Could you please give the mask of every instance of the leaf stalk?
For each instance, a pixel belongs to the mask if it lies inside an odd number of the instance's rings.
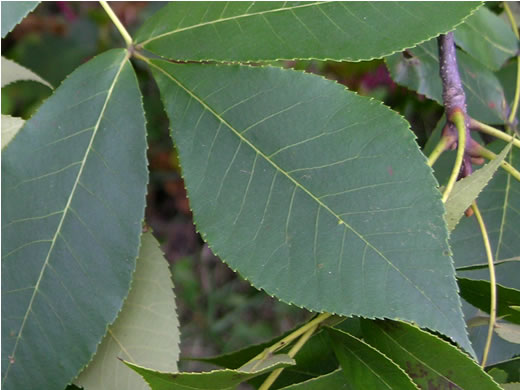
[[[458,143],[456,159],[449,179],[444,192],[442,199],[444,204],[448,198],[459,175],[462,165],[465,152],[466,138],[466,133],[465,116],[462,111],[456,110],[451,117],[450,120],[455,126],[457,130],[458,134]]]
[[[128,48],[132,47],[133,41],[132,37],[130,35],[126,29],[117,16],[108,4],[107,1],[100,1],[100,4],[106,12],[122,36]]]
[[[516,117],[517,112],[520,99],[520,54],[517,57],[517,73],[515,93],[512,108],[508,120],[509,124],[513,124]],[[518,31],[518,27],[515,19],[509,6],[505,0],[503,4],[514,33],[517,39],[520,40],[520,35]]]
[[[478,131],[490,135],[507,142],[513,142],[513,146],[520,148],[520,140],[502,131],[472,118],[470,118],[470,129]]]

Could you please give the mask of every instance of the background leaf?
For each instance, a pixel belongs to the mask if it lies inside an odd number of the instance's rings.
[[[345,381],[350,384],[352,388],[375,389],[417,389],[417,387],[403,370],[380,352],[363,341],[344,332],[332,328],[327,330],[330,340],[330,345],[334,351],[342,369]]]
[[[1,37],[3,38],[29,13],[39,4],[39,1],[6,1],[1,3],[1,26]]]
[[[29,80],[39,82],[47,86],[52,89],[52,85],[30,70],[22,66],[11,60],[1,57],[1,68],[2,72],[1,79],[1,88],[11,83],[18,81],[25,80]]]
[[[411,46],[452,29],[481,4],[476,2],[425,3],[417,2],[304,2],[200,2],[194,3],[172,2],[145,22],[137,34],[136,41],[146,49],[165,57],[181,60],[255,61],[264,60],[309,58],[359,61],[382,57]]]
[[[477,363],[465,354],[448,343],[433,335],[423,331],[414,326],[399,322],[362,320],[362,327],[365,340],[405,370],[415,383],[422,389],[440,388],[467,389],[477,389],[481,390],[501,388],[479,367]]]
[[[144,210],[147,177],[144,115],[136,78],[124,49],[106,52],[77,69],[39,109],[2,153],[2,383],[7,389],[64,388],[92,357],[109,324],[113,322],[128,292],[137,254]]]
[[[169,63],[153,60],[152,67],[169,117],[197,227],[214,251],[254,285],[283,300],[314,310],[341,314],[406,319],[447,334],[469,350],[447,246],[443,209],[432,175],[404,119],[376,102],[353,94],[340,85],[312,75],[270,67],[262,68]],[[416,251],[420,248],[422,256],[416,257]]]
[[[186,372],[180,373],[168,373],[151,370],[125,361],[124,363],[141,375],[147,382],[150,386],[151,390],[183,390],[187,389],[196,390],[232,390],[239,384],[256,376],[269,372],[278,368],[283,368],[293,365],[294,361],[287,355],[276,354],[270,359],[271,365],[262,368],[258,370],[252,369],[245,371],[228,369],[197,373]]]
[[[491,179],[511,148],[512,144],[510,143],[502,150],[498,156],[483,167],[479,169],[469,176],[462,179],[456,182],[445,204],[446,210],[446,219],[449,231],[453,230],[463,216],[464,212],[478,196]]]
[[[468,114],[476,119],[486,123],[502,124],[506,119],[504,93],[496,76],[488,69],[458,49],[457,54],[458,65],[461,78],[466,94]],[[439,72],[437,40],[433,39],[403,53],[397,53],[385,59],[393,80],[400,84],[442,104],[442,85]]]
[[[520,344],[520,326],[516,324],[512,324],[503,322],[497,322],[494,328],[495,332],[502,338],[507,341],[512,342],[510,343]]]
[[[16,135],[21,128],[25,122],[22,118],[14,117],[7,115],[1,115],[1,149],[3,150]]]
[[[508,59],[516,55],[518,48],[518,42],[509,24],[486,7],[480,7],[476,12],[464,20],[464,23],[458,26],[454,33],[455,40],[456,44],[462,48],[475,59],[492,70],[498,70],[504,63]]]
[[[148,386],[140,376],[121,363],[118,358],[163,371],[177,371],[177,363],[180,351],[179,346],[180,341],[179,324],[176,313],[175,297],[168,264],[164,258],[157,241],[151,233],[143,233],[141,240],[140,254],[138,258],[130,292],[117,319],[110,327],[93,360],[74,382],[86,390],[123,388],[128,390],[139,389],[147,390]]]
[[[346,390],[351,389],[350,385],[345,381],[345,376],[341,369],[338,369],[328,374],[317,377],[304,382],[299,383],[282,388],[282,390],[323,390],[336,389],[340,390],[344,389]]]

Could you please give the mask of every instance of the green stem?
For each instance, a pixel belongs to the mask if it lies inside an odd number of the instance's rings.
[[[512,165],[505,161],[504,160],[501,164],[501,168],[513,176],[516,180],[520,181],[520,172],[513,167]],[[486,159],[491,160],[496,159],[497,155],[488,149],[484,147],[479,145],[476,150],[476,152]]]
[[[432,167],[440,156],[445,150],[448,143],[448,137],[442,135],[437,144],[433,150],[428,158],[427,165],[431,167]]]
[[[451,122],[455,124],[458,134],[458,143],[456,159],[448,182],[442,198],[443,203],[445,203],[449,196],[451,192],[459,174],[462,164],[465,150],[466,140],[466,130],[464,114],[460,111],[455,111],[450,119]]]
[[[100,1],[101,6],[102,6],[116,27],[122,36],[127,46],[127,47],[131,47],[133,42],[132,38],[117,16],[113,11],[106,1]]]
[[[515,93],[512,108],[508,120],[509,124],[512,124],[516,116],[518,108],[520,97],[520,56],[517,56],[517,73]],[[509,6],[506,1],[503,2],[504,8],[508,17],[514,33],[517,39],[520,40],[520,37],[517,24]]]
[[[288,353],[289,357],[293,358],[305,344],[315,331],[318,327],[318,323],[305,332],[295,344]],[[270,387],[276,380],[282,372],[284,368],[280,368],[273,371],[266,379],[259,388],[258,390],[268,390]]]
[[[495,137],[508,142],[513,142],[513,145],[520,148],[520,140],[502,131],[472,118],[470,120],[470,128],[477,131],[488,134]]]
[[[496,279],[492,251],[486,227],[476,202],[473,202],[472,207],[481,231],[482,236],[484,243],[487,258],[490,277],[491,296],[490,307],[490,314],[488,332],[482,359],[481,366],[485,367],[491,344],[496,318],[496,306],[497,302],[496,295]]]

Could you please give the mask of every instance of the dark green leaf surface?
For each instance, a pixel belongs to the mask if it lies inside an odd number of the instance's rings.
[[[500,390],[499,386],[479,367],[477,363],[455,347],[437,337],[414,326],[399,322],[362,320],[362,324],[365,340],[405,370],[415,383],[422,389],[438,388],[443,389],[459,389]]]
[[[164,61],[153,61],[152,65],[172,127],[197,227],[214,251],[254,285],[283,300],[314,310],[341,314],[405,319],[447,334],[469,350],[451,263],[448,254],[443,209],[433,176],[417,146],[406,122],[398,115],[375,101],[360,97],[335,83],[313,75],[270,67],[228,66],[168,63]]]
[[[3,38],[30,12],[39,4],[39,1],[1,1],[1,37]]]
[[[258,61],[263,60],[309,58],[358,61],[385,56],[431,38],[452,29],[479,6],[479,2],[441,2],[435,3],[413,2],[217,2],[172,2],[147,21],[137,33],[136,42],[144,48],[165,57],[180,60]]]
[[[109,324],[114,321],[128,292],[138,250],[144,208],[147,177],[145,152],[146,148],[144,115],[136,78],[125,50],[111,50],[90,61],[71,74],[25,125],[2,153],[2,385],[7,389],[63,389],[92,357]]]
[[[497,124],[504,123],[506,116],[503,111],[504,103],[504,93],[496,76],[488,69],[464,53],[459,50],[457,56],[460,75],[466,93],[468,112],[472,117],[486,123]],[[407,51],[407,57],[400,53],[387,57],[386,62],[394,81],[442,104],[442,85],[439,72],[437,40],[433,39]]]
[[[378,390],[389,389],[412,390],[417,388],[408,375],[398,366],[376,349],[367,344],[363,341],[344,332],[332,328],[327,330],[331,342],[330,343],[342,368],[346,382],[350,384],[354,389]]]
[[[160,372],[146,368],[124,361],[124,363],[141,375],[149,385],[152,390],[184,390],[188,389],[195,390],[232,390],[239,384],[255,377],[274,370],[280,368],[288,367],[294,365],[294,361],[287,355],[274,355],[270,360],[270,365],[258,369],[238,370],[233,370],[227,369],[196,373],[189,372],[175,373]]]
[[[495,364],[486,368],[490,370],[495,368],[496,369],[504,370],[507,374],[507,382],[520,382],[520,356],[512,359]]]
[[[457,278],[461,296],[468,302],[479,309],[488,313],[490,312],[490,284],[488,281],[467,279],[463,278]],[[497,284],[497,317],[503,317],[508,321],[520,324],[520,313],[509,306],[520,305],[520,291],[516,289],[507,288]]]
[[[320,376],[316,378],[303,382],[285,387],[280,390],[329,390],[333,389],[342,390],[350,390],[352,389],[350,385],[346,383],[345,376],[341,369],[339,369],[328,374]]]
[[[454,34],[456,43],[475,59],[492,70],[498,70],[504,63],[508,59],[516,55],[518,48],[518,42],[509,24],[486,7],[480,7],[477,11],[465,20],[456,30]]]

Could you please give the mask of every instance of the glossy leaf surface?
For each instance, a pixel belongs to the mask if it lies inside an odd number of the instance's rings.
[[[335,353],[343,372],[345,381],[350,384],[352,388],[375,389],[400,389],[404,390],[409,389],[418,389],[407,374],[398,366],[376,349],[363,341],[344,332],[333,329],[328,329],[327,332],[331,340],[330,344]]]
[[[161,372],[142,367],[125,361],[126,364],[142,376],[150,386],[151,390],[184,390],[188,389],[195,390],[233,390],[239,384],[257,376],[267,373],[276,369],[291,366],[295,362],[287,355],[276,354],[269,359],[270,364],[258,369],[238,370],[227,369],[196,373],[189,372],[175,373]]]
[[[143,233],[141,240],[140,254],[138,258],[130,292],[117,319],[110,327],[93,360],[74,382],[86,390],[97,390],[123,388],[130,390],[147,390],[148,386],[138,374],[124,365],[118,358],[161,370],[177,371],[180,339],[179,324],[176,313],[175,297],[167,261],[165,260],[158,243],[151,233]]]
[[[3,38],[30,12],[35,9],[39,2],[40,1],[3,1],[1,4],[1,37]]]
[[[365,340],[406,371],[415,383],[422,389],[438,388],[459,389],[499,390],[500,388],[487,374],[483,372],[477,363],[465,354],[450,344],[433,335],[414,326],[399,322],[385,321],[376,321],[362,320],[362,327]]]
[[[136,78],[125,50],[113,50],[100,55],[76,70],[39,109],[2,153],[2,382],[6,389],[64,388],[91,359],[109,324],[114,321],[128,292],[138,250],[143,216],[147,178],[144,115]]]
[[[136,42],[148,50],[165,57],[178,60],[258,61],[263,60],[308,58],[359,61],[389,55],[450,30],[481,5],[475,2],[426,3],[418,2],[215,2],[172,2],[147,21],[137,33]]]
[[[462,51],[458,50],[457,57],[459,70],[467,100],[467,108],[470,116],[485,123],[498,124],[504,123],[506,117],[504,109],[504,93],[498,80],[492,72]],[[407,51],[406,56],[399,52],[387,58],[386,62],[391,74],[392,78],[396,83],[400,84],[442,104],[442,86],[439,71],[437,40],[433,39]]]
[[[270,67],[225,66],[169,63],[162,61],[152,61],[152,68],[173,128],[172,134],[177,147],[197,227],[214,252],[256,286],[281,299],[313,310],[349,315],[406,319],[447,334],[469,350],[446,241],[447,233],[442,215],[443,209],[433,177],[404,119],[373,100],[360,97],[337,84],[313,75]],[[421,257],[415,256],[420,247]]]
[[[517,51],[517,40],[509,24],[486,7],[480,7],[477,11],[466,19],[456,30],[454,34],[456,43],[475,59],[492,70],[498,70],[504,63],[508,59],[516,55]]]

